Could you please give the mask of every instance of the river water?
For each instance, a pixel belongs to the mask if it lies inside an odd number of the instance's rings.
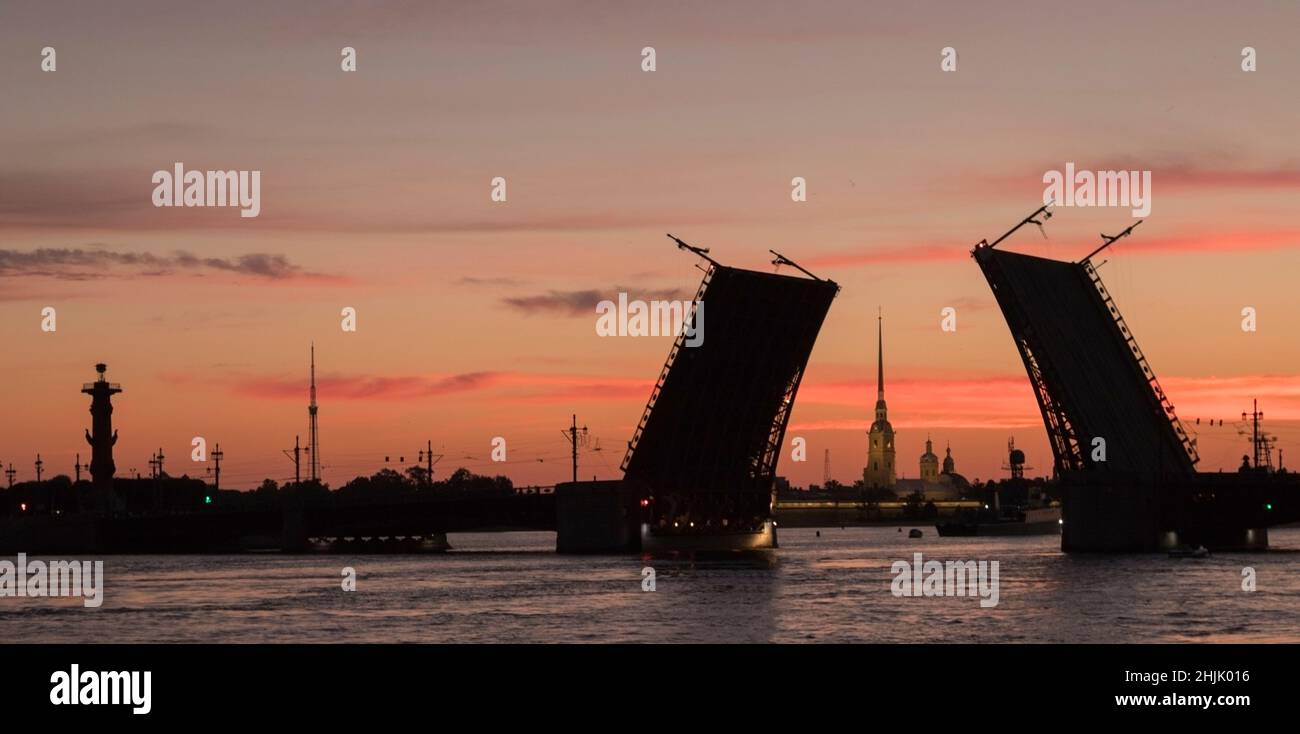
[[[1173,559],[1164,555],[1082,556],[1061,554],[1058,537],[940,538],[927,526],[920,540],[889,528],[781,529],[781,549],[763,558],[692,563],[630,556],[556,556],[553,533],[452,534],[453,551],[443,555],[379,556],[111,556],[105,558],[102,607],[86,610],[78,599],[0,598],[0,636],[10,642],[997,642],[1300,641],[1300,528],[1273,529],[1270,553],[1218,554],[1206,559]],[[978,597],[901,597],[891,594],[891,565],[921,552],[925,560],[999,561],[998,606],[982,609]],[[356,591],[342,590],[343,567],[356,569]],[[655,591],[643,591],[643,567],[654,568]],[[1245,567],[1254,568],[1256,591],[1242,590]]]

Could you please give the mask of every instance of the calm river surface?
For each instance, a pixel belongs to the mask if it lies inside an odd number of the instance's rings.
[[[929,526],[920,540],[890,528],[781,529],[781,548],[765,560],[692,562],[634,557],[555,555],[553,533],[458,534],[448,537],[455,550],[444,555],[378,556],[106,556],[104,602],[99,609],[84,609],[78,599],[0,598],[0,636],[12,642],[965,642],[1300,641],[1300,527],[1271,531],[1272,552],[1258,554],[1218,554],[1206,559],[1173,559],[1166,556],[1067,556],[1059,551],[1059,537],[993,538],[939,538]],[[891,564],[917,552],[927,560],[998,560],[1000,588],[998,606],[981,609],[978,597],[897,597],[891,594]],[[343,592],[341,568],[356,569],[357,591]],[[1255,569],[1257,591],[1242,591],[1242,568]],[[655,568],[655,592],[642,591],[642,568]]]

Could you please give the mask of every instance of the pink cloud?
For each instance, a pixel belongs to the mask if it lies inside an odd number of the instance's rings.
[[[482,389],[495,383],[500,375],[490,372],[476,372],[445,376],[353,376],[321,375],[317,381],[318,393],[335,400],[395,400],[443,395]],[[259,399],[284,399],[303,400],[308,388],[301,377],[294,379],[256,378],[236,381],[234,388],[238,394]]]
[[[1138,236],[1127,239],[1119,246],[1126,252],[1137,254],[1179,254],[1225,252],[1258,252],[1300,248],[1300,230],[1292,229],[1275,230],[1249,230],[1226,232],[1172,234],[1158,237]],[[809,267],[850,267],[866,265],[930,262],[951,262],[968,260],[975,243],[953,241],[948,243],[886,244],[863,250],[817,255],[804,259]],[[1096,247],[1095,243],[1080,245],[1075,256],[1082,257]]]
[[[492,399],[512,403],[545,403],[635,398],[641,400],[648,398],[653,383],[643,379],[577,375],[562,375],[480,371],[449,375],[355,375],[321,374],[317,380],[318,395],[331,400],[400,400],[466,393],[497,389],[500,394]],[[253,398],[277,400],[303,400],[309,388],[302,376],[288,377],[238,377],[230,380],[235,393]],[[192,381],[187,375],[161,374],[162,379],[177,383]]]

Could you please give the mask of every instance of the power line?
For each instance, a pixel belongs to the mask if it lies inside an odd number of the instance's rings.
[[[579,429],[576,422],[576,413],[572,417],[572,422],[571,427],[566,431],[562,429],[562,434],[571,443],[572,457],[572,472],[573,482],[576,484],[578,480],[578,449],[580,445],[585,445],[588,438],[588,430],[585,425]]]

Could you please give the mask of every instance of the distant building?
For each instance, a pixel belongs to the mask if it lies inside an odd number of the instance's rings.
[[[920,479],[898,479],[895,466],[895,432],[888,420],[883,377],[883,321],[878,318],[878,389],[874,420],[868,434],[869,442],[867,460],[863,473],[864,488],[890,489],[900,498],[917,491],[923,493],[927,499],[958,499],[969,489],[969,482],[955,471],[955,465],[949,445],[940,471],[940,460],[933,452],[932,441],[927,437],[925,453],[920,457]]]
[[[869,445],[867,461],[863,476],[865,488],[876,488],[893,489],[896,482],[895,461],[895,435],[892,427],[887,418],[887,409],[884,396],[883,375],[883,332],[882,321],[878,316],[878,395],[875,407],[875,419],[869,430]]]
[[[939,471],[940,464],[937,456],[933,453],[931,440],[927,438],[925,451],[919,459],[920,479],[898,479],[893,489],[901,498],[918,490],[929,500],[938,500],[959,499],[970,489],[970,483],[966,478],[955,472],[955,463],[952,457],[950,445],[946,449],[946,454],[942,464],[942,472]]]

